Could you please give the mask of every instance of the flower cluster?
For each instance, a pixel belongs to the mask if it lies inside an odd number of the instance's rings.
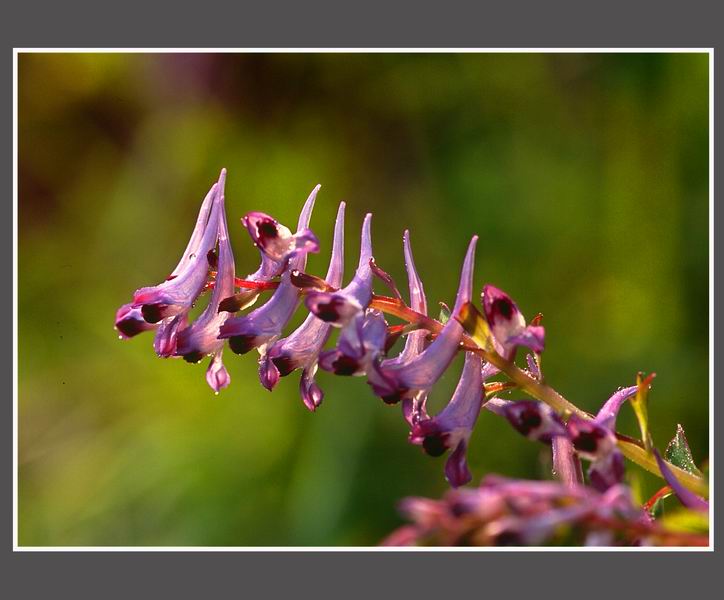
[[[456,487],[472,479],[465,460],[468,442],[484,400],[483,383],[499,371],[474,351],[467,351],[459,383],[447,407],[435,417],[427,415],[426,398],[463,346],[464,330],[458,315],[472,301],[474,258],[477,236],[471,238],[462,266],[458,291],[449,320],[435,333],[423,327],[427,314],[427,299],[415,264],[408,230],[402,237],[410,299],[407,306],[391,277],[375,263],[372,246],[372,215],[367,213],[362,226],[358,268],[347,285],[343,281],[345,203],[339,204],[328,271],[324,279],[305,273],[307,254],[319,251],[319,241],[309,226],[319,185],[311,193],[302,208],[295,233],[266,213],[250,212],[241,220],[261,258],[259,269],[242,280],[236,278],[224,207],[225,170],[204,199],[191,239],[178,265],[161,284],[136,290],[132,302],[118,310],[115,326],[123,339],[148,330],[156,330],[154,346],[159,357],[181,357],[192,364],[211,356],[206,379],[215,392],[229,385],[230,377],[221,359],[226,340],[232,352],[242,355],[256,348],[259,354],[259,376],[262,386],[272,391],[281,378],[301,369],[300,394],[305,406],[314,412],[320,405],[325,394],[314,378],[318,368],[338,375],[366,377],[371,389],[385,404],[400,404],[410,429],[409,439],[434,457],[450,451],[445,470],[448,481]],[[499,289],[487,285],[482,296],[485,313],[502,356],[513,357],[518,346],[525,345],[539,353],[543,348],[544,331],[540,325],[527,326],[516,304]],[[373,283],[376,277],[393,291],[395,301],[420,319],[420,323],[406,328],[389,324],[381,310],[374,305]],[[283,338],[284,330],[302,301],[309,314],[302,324]],[[190,322],[189,311],[208,289],[212,292],[202,315]],[[267,302],[245,314],[236,314],[254,304],[264,290],[274,290]],[[404,335],[404,346],[397,356],[387,356],[397,339]],[[334,329],[340,330],[335,346],[325,347]]]
[[[345,202],[339,203],[328,269],[324,278],[306,273],[307,255],[320,250],[319,240],[309,226],[320,185],[314,188],[302,207],[295,233],[268,214],[250,211],[241,221],[260,254],[260,268],[242,279],[236,277],[224,205],[226,173],[224,169],[203,200],[191,238],[176,267],[159,285],[141,288],[117,311],[115,327],[123,340],[146,331],[155,331],[154,350],[162,358],[179,357],[194,364],[210,356],[205,380],[217,394],[231,381],[222,359],[226,341],[234,354],[258,351],[259,378],[264,389],[273,390],[281,378],[301,370],[299,389],[302,402],[311,412],[319,409],[325,394],[315,379],[319,368],[336,375],[365,377],[373,393],[386,405],[400,404],[410,441],[431,456],[448,455],[443,472],[454,489],[472,481],[466,457],[473,430],[483,407],[501,416],[526,437],[551,446],[555,471],[562,484],[517,482],[488,477],[477,490],[461,491],[440,502],[409,501],[405,510],[415,520],[414,539],[434,535],[451,542],[465,539],[476,543],[539,542],[556,534],[561,524],[579,529],[585,542],[613,540],[608,534],[602,536],[596,523],[614,518],[637,523],[637,539],[645,541],[651,532],[632,505],[624,484],[624,448],[629,448],[628,456],[662,475],[683,504],[701,512],[708,505],[690,489],[702,490],[701,474],[664,460],[653,448],[647,426],[646,395],[652,375],[614,393],[594,417],[576,408],[545,385],[540,363],[546,337],[539,314],[528,323],[517,305],[506,293],[491,284],[482,287],[480,311],[473,305],[476,235],[469,241],[460,271],[460,279],[453,308],[444,310],[439,320],[429,316],[423,282],[417,270],[408,230],[402,239],[410,303],[406,303],[395,282],[373,259],[372,215],[367,213],[362,224],[358,267],[346,286],[344,276]],[[434,416],[427,413],[427,397],[460,351],[464,353],[464,362],[455,391],[444,409]],[[627,399],[632,403],[641,427],[643,441],[621,440],[615,430],[616,417]],[[285,334],[288,323],[302,304],[309,313],[298,328]],[[505,400],[497,394],[518,388],[537,400]],[[203,312],[191,321],[190,310],[204,294],[210,294]],[[373,287],[377,279],[390,290],[391,296],[375,294]],[[580,458],[591,462],[587,474],[590,487],[584,485]],[[525,370],[515,363],[520,348],[527,349]],[[244,313],[268,290],[272,295],[260,306]],[[400,337],[405,340],[398,354],[391,352]],[[388,323],[389,315],[402,319],[403,324]],[[511,381],[491,380],[503,372]],[[327,345],[336,332],[335,344]]]
[[[394,531],[382,544],[390,546],[430,545],[439,546],[520,546],[561,545],[611,546],[688,545],[706,546],[709,541],[706,535],[679,531],[656,522],[649,514],[633,502],[629,489],[622,485],[613,486],[603,493],[582,485],[568,486],[558,482],[515,480],[490,475],[485,477],[478,488],[451,490],[440,500],[409,498],[402,501],[400,510],[411,523]]]

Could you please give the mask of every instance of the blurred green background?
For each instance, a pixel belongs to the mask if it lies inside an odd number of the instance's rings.
[[[114,312],[140,286],[159,283],[175,265],[187,241],[200,202],[223,165],[229,170],[226,195],[238,274],[253,272],[259,259],[238,219],[248,210],[263,210],[292,226],[312,186],[322,183],[312,223],[324,246],[309,262],[310,272],[325,273],[336,203],[347,200],[347,275],[357,261],[359,225],[365,212],[374,211],[373,234],[377,262],[405,284],[400,236],[408,227],[430,304],[453,300],[462,256],[470,235],[479,233],[475,287],[491,282],[511,293],[528,317],[542,311],[548,339],[543,364],[549,383],[581,407],[593,411],[619,386],[633,384],[637,370],[658,372],[650,398],[654,439],[661,448],[682,422],[697,460],[705,459],[708,444],[708,56],[704,54],[288,54],[264,55],[22,54],[19,59],[19,540],[21,545],[372,545],[401,523],[395,504],[406,495],[439,496],[446,488],[442,463],[408,444],[399,407],[387,407],[371,395],[364,380],[318,375],[327,397],[317,414],[307,412],[297,394],[298,374],[284,379],[272,395],[258,385],[255,356],[226,355],[233,385],[215,397],[204,381],[204,366],[155,358],[149,333],[122,343],[112,328]],[[495,415],[482,412],[468,454],[475,481],[491,471],[518,478],[547,476],[542,447],[519,437]],[[433,411],[443,406],[457,383],[457,362],[432,393]],[[637,432],[628,407],[619,421],[622,432]],[[645,476],[644,491],[653,491],[659,482]]]

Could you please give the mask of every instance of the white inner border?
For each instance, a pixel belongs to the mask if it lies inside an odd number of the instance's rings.
[[[708,547],[616,547],[606,549],[610,551],[651,551],[655,552],[678,551],[714,551],[714,454],[714,303],[714,48],[404,48],[162,48],[14,48],[13,53],[13,316],[13,551],[29,552],[42,551],[111,551],[205,552],[228,551],[366,551],[395,552],[414,551],[493,552],[510,551],[602,551],[596,547],[369,547],[330,547],[308,546],[299,547],[269,546],[254,547],[200,546],[18,546],[18,278],[18,54],[23,53],[148,53],[152,54],[171,53],[421,53],[695,53],[706,53],[709,57],[709,450],[710,472],[710,530]]]

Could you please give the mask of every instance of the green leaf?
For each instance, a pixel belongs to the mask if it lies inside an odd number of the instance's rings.
[[[451,315],[451,311],[449,307],[443,302],[439,302],[440,307],[440,311],[438,319],[443,326],[449,319]]]
[[[683,428],[680,424],[677,424],[676,434],[669,443],[665,451],[665,457],[668,461],[689,473],[700,477],[704,476],[696,466]]]

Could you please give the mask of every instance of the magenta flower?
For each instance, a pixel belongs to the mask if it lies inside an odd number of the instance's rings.
[[[600,410],[595,419],[591,420],[585,419],[575,414],[571,415],[567,423],[568,435],[575,449],[581,457],[591,461],[588,473],[592,486],[600,491],[604,491],[622,481],[624,474],[624,463],[623,456],[617,446],[615,431],[615,423],[618,412],[625,401],[636,394],[638,387],[633,386],[619,390],[613,394]]]
[[[269,390],[273,389],[280,378],[289,374],[299,368],[303,369],[300,385],[300,392],[306,407],[313,411],[321,404],[324,395],[314,379],[320,352],[330,335],[332,326],[310,313],[300,327],[288,336],[273,343],[261,359],[259,372],[262,384]],[[335,224],[333,243],[329,267],[325,279],[326,283],[335,288],[341,285],[344,266],[344,227],[345,203],[341,202],[339,207]]]
[[[525,346],[537,353],[543,352],[544,346],[544,327],[536,325],[526,326],[526,322],[516,303],[503,291],[491,285],[485,285],[482,295],[482,301],[484,313],[501,355],[508,359],[512,359],[518,346]]]
[[[191,308],[205,287],[209,272],[209,256],[216,244],[221,206],[215,201],[218,195],[223,195],[226,170],[222,169],[218,182],[212,186],[203,203],[192,236],[180,261],[167,280],[157,286],[141,288],[134,293],[133,308],[140,307],[144,319],[150,323],[156,323],[166,318],[188,312]]]
[[[453,450],[445,465],[446,480],[454,487],[458,487],[470,481],[472,477],[467,465],[466,454],[468,443],[480,411],[483,395],[482,361],[478,355],[472,352],[466,352],[463,370],[458,384],[451,400],[441,413],[432,418],[422,418],[413,427],[411,438],[412,443],[421,443],[425,451],[432,456],[440,456],[447,450]]]
[[[360,256],[358,267],[352,281],[344,288],[336,292],[313,291],[308,293],[305,302],[307,309],[322,320],[331,324],[336,327],[343,327],[352,321],[356,316],[364,313],[372,298],[372,284],[373,274],[370,264],[372,259],[371,224],[372,215],[368,213],[365,217],[362,228]]]
[[[456,318],[464,304],[471,300],[475,248],[478,238],[474,235],[469,244],[461,273],[461,277],[455,304],[450,318],[434,341],[418,354],[408,360],[394,364],[378,365],[368,373],[368,381],[375,393],[387,403],[393,404],[404,398],[413,396],[420,390],[429,390],[445,371],[459,349],[463,334],[463,328]]]
[[[410,296],[410,309],[427,316],[427,303],[422,282],[417,272],[410,243],[410,230],[405,230],[403,237],[403,248],[405,260],[405,265],[408,276],[408,284]],[[421,353],[426,348],[428,332],[422,328],[411,332],[407,335],[403,349],[398,356],[382,361],[382,369],[406,364]],[[412,428],[420,419],[427,418],[426,405],[429,389],[420,389],[402,399],[402,409],[404,418]]]
[[[281,282],[268,302],[246,315],[227,319],[220,329],[219,339],[229,339],[229,345],[234,353],[243,354],[273,341],[280,336],[284,327],[293,315],[299,301],[299,289],[290,282],[291,271],[305,269],[307,258],[306,250],[314,246],[304,245],[304,249],[300,248],[289,260],[283,272]],[[318,185],[310,194],[301,212],[298,223],[298,232],[307,231],[319,187]]]

